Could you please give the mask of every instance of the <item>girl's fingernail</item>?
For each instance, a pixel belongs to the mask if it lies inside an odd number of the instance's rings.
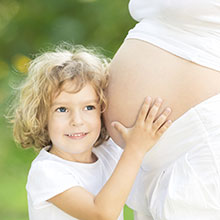
[[[156,100],[156,101],[160,103],[161,101],[162,103],[162,99],[158,97]]]
[[[152,101],[151,100],[151,97],[149,96],[147,96],[145,100],[148,102]]]
[[[167,107],[169,108],[166,108],[166,112],[169,113],[171,112],[171,108]]]
[[[160,105],[162,103],[162,99],[160,98],[156,98],[155,104],[158,105]]]
[[[169,125],[173,122],[170,120],[167,121],[168,125]]]

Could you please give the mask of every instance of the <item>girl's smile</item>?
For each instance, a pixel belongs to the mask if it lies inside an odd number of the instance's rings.
[[[77,132],[79,133],[66,134],[65,136],[66,136],[72,139],[73,140],[78,140],[83,138],[89,133],[79,132],[81,133]]]

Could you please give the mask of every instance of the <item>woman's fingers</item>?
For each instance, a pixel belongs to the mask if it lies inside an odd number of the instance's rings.
[[[152,101],[151,97],[146,97],[144,101],[144,103],[143,103],[137,118],[137,122],[141,123],[145,121],[146,118],[150,108],[151,104],[151,99]]]
[[[153,123],[153,126],[152,126],[155,131],[159,129],[167,120],[167,119],[171,112],[171,109],[170,108],[166,108]]]
[[[155,101],[155,102],[150,109],[145,121],[147,121],[145,122],[149,125],[152,125],[157,115],[159,109],[162,103],[162,99],[161,98],[157,98]]]

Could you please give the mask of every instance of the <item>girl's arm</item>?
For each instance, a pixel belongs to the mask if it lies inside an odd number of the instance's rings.
[[[91,220],[95,219],[104,220],[116,220],[118,217],[126,201],[140,167],[144,156],[158,140],[171,124],[171,121],[167,121],[167,118],[171,111],[170,109],[166,109],[157,117],[162,101],[161,99],[157,99],[151,108],[151,98],[147,97],[145,100],[141,108],[134,126],[128,129],[118,122],[114,122],[113,125],[119,132],[122,136],[126,144],[124,151],[112,175],[97,196],[95,196],[81,187],[74,187],[48,200],[65,212],[74,217],[83,220]]]

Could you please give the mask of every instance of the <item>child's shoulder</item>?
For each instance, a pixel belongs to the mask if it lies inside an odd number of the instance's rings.
[[[34,160],[31,165],[28,176],[27,181],[26,187],[27,191],[32,198],[34,200],[38,201],[38,199],[42,199],[46,200],[52,195],[55,195],[71,187],[80,185],[76,176],[69,166],[65,164],[65,162],[62,163],[62,159],[55,156],[51,154],[44,149],[42,149],[38,155]],[[47,191],[46,195],[46,199],[44,197]]]
[[[60,173],[64,173],[69,170],[68,166],[62,161],[62,159],[47,152],[47,148],[43,148],[39,153],[36,158],[32,161],[31,167],[29,171],[29,176],[34,175],[46,176],[48,177],[51,175],[49,174],[54,175],[54,173],[58,174]]]
[[[82,186],[77,177],[71,169],[64,163],[62,163],[62,159],[60,160],[48,152],[43,148],[38,155],[32,163],[28,176],[27,181],[26,188],[28,195],[32,202],[34,206],[39,208],[45,207],[45,205],[48,205],[47,200],[65,191],[66,190],[76,186]]]

